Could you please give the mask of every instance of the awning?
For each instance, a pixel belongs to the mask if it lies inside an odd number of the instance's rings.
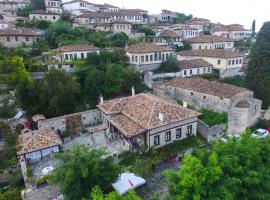
[[[118,181],[112,184],[113,188],[121,195],[125,194],[126,193],[130,190],[134,189],[144,184],[145,184],[145,180],[143,178],[139,177],[134,174],[129,172],[124,172],[126,173],[122,173],[119,178]]]

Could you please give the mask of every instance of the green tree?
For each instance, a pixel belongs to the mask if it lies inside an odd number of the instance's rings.
[[[180,69],[178,65],[177,61],[175,57],[172,57],[167,60],[162,62],[161,66],[160,67],[157,71],[160,72],[175,72],[180,71]]]
[[[175,23],[177,24],[181,23],[179,24],[183,24],[187,22],[192,19],[193,16],[191,15],[186,15],[183,13],[177,13],[176,15],[176,19]]]
[[[112,46],[117,47],[125,47],[127,43],[129,38],[128,37],[125,33],[121,32],[122,33],[117,33],[113,35],[111,39],[112,41]]]
[[[256,33],[256,20],[253,20],[252,25],[252,37],[255,37]]]
[[[106,195],[105,195],[99,187],[94,187],[91,193],[90,198],[92,200],[140,200],[142,199],[138,196],[137,196],[135,192],[133,191],[128,192],[125,196],[121,196],[116,192],[112,192]]]
[[[241,139],[229,139],[226,143],[216,142],[211,149],[198,150],[195,156],[190,155],[184,158],[184,165],[177,171],[167,171],[165,174],[167,179],[170,184],[170,194],[176,199],[182,200],[197,199],[207,200],[222,199],[226,200],[241,199],[269,199],[270,195],[270,189],[269,185],[270,179],[269,172],[270,159],[268,155],[270,151],[270,146],[269,141],[257,139],[250,136],[251,132],[248,132],[243,134]]]
[[[270,86],[270,22],[265,22],[263,26],[259,32],[257,36],[256,42],[253,47],[251,51],[246,76],[248,87],[255,92],[255,96],[263,101],[263,108],[268,108],[270,104],[270,94],[268,89]]]
[[[57,164],[55,181],[60,184],[60,187],[65,196],[65,199],[69,200],[87,198],[89,194],[89,189],[92,190],[95,186],[99,186],[100,188],[105,189],[109,187],[112,182],[116,181],[121,171],[118,165],[114,163],[113,158],[108,155],[104,150],[100,149],[95,149],[91,150],[84,146],[75,146],[69,151],[67,151],[61,154],[58,154],[56,158],[60,161],[58,165]]]
[[[184,40],[183,43],[183,45],[177,48],[177,51],[190,50],[192,49],[192,47],[190,43]]]

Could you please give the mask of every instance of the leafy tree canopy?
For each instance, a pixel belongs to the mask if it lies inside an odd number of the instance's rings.
[[[113,158],[108,155],[104,150],[100,149],[95,149],[91,150],[84,146],[75,146],[69,151],[67,151],[61,154],[58,154],[56,158],[60,161],[56,169],[55,181],[59,183],[61,189],[65,196],[65,199],[70,200],[78,199],[87,198],[89,194],[89,190],[91,191],[95,186],[99,186],[100,188],[105,189],[109,187],[111,183],[116,181],[121,171],[119,166],[113,162]],[[100,195],[100,191],[94,190],[94,194]],[[99,196],[93,196],[97,199],[99,199]]]
[[[264,108],[268,108],[270,104],[270,94],[269,90],[270,86],[270,22],[265,22],[263,26],[259,32],[256,39],[256,42],[252,48],[248,65],[246,78],[247,80],[248,87],[255,92],[255,96],[263,101],[263,106]]]
[[[175,199],[184,200],[198,199],[207,200],[222,199],[226,200],[241,199],[270,199],[270,186],[269,188],[270,178],[269,174],[270,172],[270,160],[269,156],[270,148],[270,143],[266,140],[254,138],[250,136],[250,132],[248,132],[243,135],[241,139],[229,139],[227,143],[216,142],[210,150],[206,149],[198,151],[195,156],[189,155],[184,158],[184,165],[177,171],[167,171],[165,174],[167,179],[170,184],[170,193]]]
[[[175,23],[178,24],[179,23],[183,24],[187,22],[192,19],[193,16],[191,15],[186,15],[183,13],[177,13],[176,15],[176,19]]]

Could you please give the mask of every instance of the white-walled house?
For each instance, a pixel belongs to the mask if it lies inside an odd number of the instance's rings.
[[[73,15],[77,16],[89,11],[96,12],[97,10],[96,5],[86,1],[82,0],[73,0],[68,2],[62,3],[62,9],[69,12]]]
[[[227,25],[223,25],[219,24],[221,25],[216,25],[211,31],[212,35],[216,35],[224,37],[227,37],[235,40],[236,41],[243,39],[245,39],[250,38],[251,34],[251,31],[246,29],[241,25],[235,24]]]
[[[20,149],[18,150],[17,155],[25,160],[29,164],[36,161],[40,160],[45,157],[49,156],[54,153],[56,153],[60,151],[60,147],[63,143],[59,136],[57,134],[54,130],[47,128],[49,129],[44,129],[32,131],[24,132],[18,136],[17,147]]]
[[[234,40],[229,38],[221,37],[223,36],[209,35],[202,35],[195,37],[184,40],[191,44],[193,50],[210,49],[226,49],[230,50],[234,48]]]
[[[191,50],[178,52],[177,56],[177,60],[181,61],[182,60],[186,60],[203,59],[212,64],[214,69],[217,70],[220,76],[223,77],[233,76],[241,74],[241,72],[243,64],[243,56],[242,54],[238,52],[221,49],[214,49],[210,50]]]
[[[45,0],[45,4],[46,10],[47,12],[58,13],[62,13],[61,2],[61,0]]]
[[[177,63],[181,72],[181,77],[189,77],[199,75],[208,74],[212,73],[212,71],[213,65],[206,61],[202,59],[196,59],[192,60],[186,60],[178,61]]]
[[[128,46],[126,50],[126,54],[129,58],[129,62],[137,71],[142,72],[154,70],[159,68],[162,62],[168,59],[173,56],[173,50],[170,48],[149,43],[142,42],[134,45]]]
[[[106,133],[109,138],[120,138],[123,142],[124,149],[135,150],[141,147],[147,147],[148,149],[152,147],[158,148],[171,143],[177,140],[180,140],[192,135],[196,136],[197,128],[197,120],[200,113],[187,108],[185,108],[175,103],[168,100],[149,93],[143,93],[135,95],[133,89],[132,96],[101,102],[97,107],[101,110],[103,123],[107,128]]]
[[[61,13],[52,12],[48,12],[45,10],[37,10],[29,12],[29,19],[32,20],[41,20],[48,21],[53,23],[58,21],[61,17]]]
[[[184,39],[189,38],[195,37],[199,35],[200,33],[199,29],[188,25],[179,24],[181,25],[175,25],[171,27],[174,31],[181,35]]]
[[[99,53],[99,48],[96,47],[92,45],[86,44],[75,44],[73,45],[65,45],[53,50],[54,51],[56,52],[56,57],[55,55],[56,60],[62,62],[66,61],[70,61],[78,59],[86,59],[88,53],[92,53],[94,52]]]
[[[12,28],[8,28],[0,30],[0,43],[7,47],[16,47],[20,46],[24,44],[27,45],[31,45],[39,38],[44,36],[44,32],[40,31],[35,31],[31,29],[25,28],[20,29]]]

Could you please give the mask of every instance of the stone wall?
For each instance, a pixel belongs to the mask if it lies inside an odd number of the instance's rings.
[[[210,127],[202,121],[200,120],[198,120],[197,126],[197,130],[199,134],[200,134],[206,139],[208,143],[211,143],[220,138],[226,133],[227,128],[227,124],[220,124]]]
[[[67,119],[74,116],[77,116],[82,119],[81,120],[83,127],[88,127],[97,124],[101,123],[101,114],[100,110],[96,109],[92,110],[89,110],[84,112],[76,113],[71,114],[58,117],[44,120],[39,121],[38,124],[38,129],[48,128],[52,128],[55,130],[65,131],[67,126],[66,125]]]

